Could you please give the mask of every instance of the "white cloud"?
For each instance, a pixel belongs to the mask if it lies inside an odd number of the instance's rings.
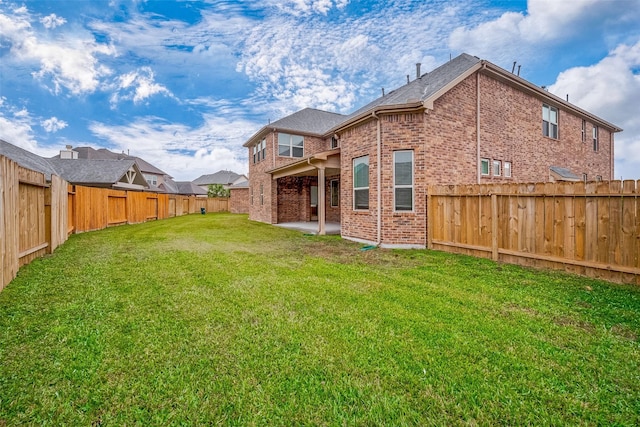
[[[68,123],[55,117],[52,117],[48,119],[41,122],[41,126],[45,129],[46,132],[51,133],[56,132],[67,127]]]
[[[4,97],[0,97],[0,139],[31,152],[42,156],[49,157],[57,154],[57,150],[41,146],[38,142],[33,131],[33,126],[36,122],[32,115],[26,108],[10,105]]]
[[[549,87],[550,91],[563,98],[568,94],[571,102],[591,112],[608,121],[615,120],[614,124],[625,130],[615,136],[615,178],[640,179],[640,97],[640,40],[633,45],[620,45],[598,63],[587,67],[575,67],[560,73],[555,83]]]
[[[110,74],[112,70],[99,63],[98,55],[115,55],[115,49],[111,46],[98,43],[89,34],[79,35],[68,33],[61,35],[61,40],[49,40],[39,35],[31,26],[32,18],[26,8],[15,9],[11,15],[0,14],[0,28],[1,40],[5,46],[10,46],[10,56],[3,60],[13,61],[21,66],[31,63],[39,63],[39,70],[33,72],[32,76],[47,84],[53,84],[52,90],[57,94],[65,89],[76,95],[94,92],[98,87],[102,78]]]
[[[288,0],[284,1],[280,0],[269,0],[265,1],[265,6],[275,7],[282,11],[282,12],[298,16],[301,15],[317,14],[326,15],[331,9],[335,8],[339,10],[343,9],[349,2],[349,0]]]
[[[172,93],[164,86],[155,82],[155,75],[153,71],[150,67],[142,67],[135,71],[119,76],[116,83],[112,86],[116,92],[110,98],[112,106],[123,100],[131,100],[136,104],[142,102],[156,94],[161,94],[170,97],[174,97]]]
[[[156,117],[145,117],[127,125],[111,126],[101,123],[92,123],[89,128],[95,136],[108,142],[109,147],[115,151],[124,151],[143,158],[173,176],[177,180],[192,180],[203,174],[213,173],[220,169],[229,169],[241,173],[246,173],[248,168],[246,148],[240,146],[259,128],[257,124],[228,116],[210,114],[205,116],[203,124],[195,128],[177,123],[170,123]]]
[[[66,23],[66,19],[59,17],[54,13],[52,14],[47,16],[40,19],[40,21],[46,29],[53,29]]]
[[[637,28],[637,23],[640,18],[640,9],[636,0],[592,0],[570,1],[544,0],[528,0],[526,13],[514,12],[506,12],[495,19],[487,21],[484,16],[473,18],[482,21],[472,28],[461,27],[452,32],[449,38],[449,43],[452,48],[483,57],[492,57],[505,63],[518,58],[528,58],[531,63],[537,58],[544,58],[540,50],[544,46],[561,43],[569,43],[572,39],[588,34],[592,36],[603,33],[613,37],[622,28]]]

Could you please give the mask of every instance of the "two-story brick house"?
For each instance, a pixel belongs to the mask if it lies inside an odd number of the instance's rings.
[[[427,224],[427,185],[432,184],[454,184],[496,182],[541,182],[559,179],[611,179],[613,175],[613,134],[622,129],[491,63],[465,53],[430,72],[421,75],[418,68],[416,79],[386,94],[347,116],[311,109],[305,109],[265,126],[243,145],[249,149],[250,219],[270,223],[318,220],[318,233],[323,234],[325,221],[341,222],[341,237],[387,247],[425,247]]]

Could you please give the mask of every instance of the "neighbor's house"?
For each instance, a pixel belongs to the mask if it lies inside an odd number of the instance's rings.
[[[221,170],[213,174],[202,175],[192,182],[200,187],[207,192],[209,185],[213,185],[217,184],[222,185],[224,189],[230,189],[231,186],[241,184],[248,181],[248,179],[245,175],[225,170]]]
[[[613,136],[620,128],[487,61],[463,54],[428,73],[421,75],[418,64],[416,79],[386,94],[347,116],[310,109],[303,110],[263,127],[244,144],[249,153],[249,219],[268,223],[318,220],[318,233],[323,234],[325,221],[340,221],[343,238],[390,247],[425,247],[427,242],[427,186],[431,184],[451,184],[509,182],[541,182],[567,179],[608,180],[613,177]]]
[[[106,170],[100,170],[102,166],[109,164],[103,161],[123,161],[123,160],[135,162],[135,167],[139,177],[138,179],[143,179],[148,184],[143,188],[147,191],[162,193],[186,195],[194,195],[198,197],[206,197],[206,192],[204,192],[198,187],[187,181],[174,181],[172,177],[165,172],[141,158],[123,153],[116,153],[103,148],[97,150],[91,147],[74,147],[67,145],[59,154],[51,159],[54,163],[61,160],[79,160],[79,163],[67,163],[67,170],[70,172],[74,170],[80,174],[88,172],[87,167],[84,163],[89,164],[93,162],[95,167],[99,169],[95,173],[104,174],[109,172]],[[79,184],[81,182],[73,182]]]

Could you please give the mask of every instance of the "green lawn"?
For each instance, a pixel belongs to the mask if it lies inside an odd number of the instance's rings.
[[[362,246],[333,236],[316,237],[253,222],[238,214],[196,215],[75,235],[54,253],[23,268],[16,279],[0,293],[0,427],[24,424],[49,425],[383,425],[636,425],[640,423],[640,288],[612,284],[559,273],[547,273],[461,256],[425,251],[359,250]]]

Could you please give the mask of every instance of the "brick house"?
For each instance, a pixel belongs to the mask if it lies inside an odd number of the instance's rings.
[[[273,224],[296,221],[318,221],[318,234],[324,234],[325,222],[340,222],[342,238],[388,247],[425,247],[427,224],[427,185],[502,182],[541,182],[559,180],[610,180],[613,176],[613,136],[620,128],[487,61],[463,54],[430,72],[421,75],[418,64],[415,79],[377,99],[347,116],[313,109],[305,109],[263,127],[243,145],[249,149],[249,219]]]

